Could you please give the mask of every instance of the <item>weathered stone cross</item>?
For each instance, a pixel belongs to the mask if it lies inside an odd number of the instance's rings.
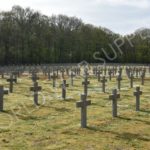
[[[56,87],[56,80],[57,78],[56,73],[53,73],[53,76],[50,77],[53,79],[53,87]]]
[[[104,70],[104,74],[106,77],[107,68],[105,65]]]
[[[135,90],[134,95],[136,98],[136,111],[139,111],[140,109],[140,95],[142,95],[142,91],[140,91],[140,87],[138,87],[140,86],[136,87],[136,92]]]
[[[49,68],[48,73],[48,79],[50,82],[51,78],[51,70]]]
[[[12,72],[13,77],[15,80],[16,78],[15,83],[17,83],[18,72]]]
[[[37,82],[38,79],[39,81],[39,78],[36,73],[32,73],[32,77],[31,78],[33,82]]]
[[[64,75],[65,71],[63,68],[61,71],[62,75],[63,80],[64,79]]]
[[[66,84],[66,80],[63,80],[63,82],[61,86],[62,86],[62,98],[65,99],[66,99],[66,87],[69,87],[69,84]]]
[[[38,102],[38,92],[42,90],[42,87],[40,86],[38,86],[38,82],[34,82],[34,86],[30,88],[31,89],[29,90],[34,92],[34,103],[35,105],[39,105]]]
[[[141,85],[145,85],[144,84],[145,72],[143,71],[142,70],[141,79]]]
[[[120,98],[120,94],[117,94],[117,89],[115,89],[112,91],[112,95],[109,96],[109,99],[112,100],[112,115],[113,117],[117,117],[117,99]]]
[[[73,86],[74,80],[72,79],[76,76],[75,75],[72,71],[70,76],[71,78],[71,86]]]
[[[99,81],[100,83],[101,77],[102,71],[101,73],[100,68],[97,72],[98,83]]]
[[[117,76],[118,86],[119,91],[121,88],[121,82],[122,78],[121,75],[119,75]]]
[[[84,93],[87,97],[88,93],[88,85],[91,83],[89,82],[87,77],[85,77],[83,83],[82,81],[82,85],[84,85]]]
[[[112,78],[112,71],[113,70],[109,69],[108,73],[109,77],[110,82]]]
[[[121,77],[122,75],[122,68],[119,68],[118,72]]]
[[[135,71],[136,71],[136,77],[138,78],[139,73],[139,69],[137,67]]]
[[[130,88],[133,88],[133,81],[134,77],[132,73],[130,75]]]
[[[84,77],[87,78],[88,78],[89,75],[88,70],[86,67],[84,70]]]
[[[14,79],[12,74],[11,74],[9,79],[6,79],[8,80],[6,81],[10,83],[9,89],[10,93],[13,93],[13,82],[16,82],[16,79]]]
[[[8,94],[8,90],[4,90],[4,87],[2,86],[0,86],[0,111],[3,111],[3,104],[4,106],[3,102],[3,98],[4,94]]]
[[[79,107],[81,108],[81,126],[82,128],[86,128],[87,126],[87,106],[90,105],[91,105],[91,101],[90,100],[86,100],[86,97],[88,97],[84,94],[82,94],[81,97],[81,101],[76,103],[76,107],[80,108]]]
[[[105,83],[107,82],[107,78],[106,80],[105,76],[103,76],[101,81],[102,85],[102,92],[106,93],[105,92],[105,85],[106,87]]]

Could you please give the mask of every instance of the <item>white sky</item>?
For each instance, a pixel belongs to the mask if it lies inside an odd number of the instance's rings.
[[[150,0],[3,0],[0,5],[0,11],[5,10],[11,10],[12,5],[19,5],[23,7],[23,8],[28,7],[32,8],[32,9],[40,11],[43,14],[50,16],[53,14],[64,14],[70,16],[75,16],[82,19],[84,23],[89,23],[94,25],[101,26],[108,28],[117,33],[124,34],[126,34],[134,32],[137,28],[146,27],[150,28]]]

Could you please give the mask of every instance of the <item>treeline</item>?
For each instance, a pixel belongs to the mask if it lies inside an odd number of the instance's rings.
[[[72,63],[81,62],[83,59],[90,63],[93,62],[101,62],[101,59],[97,58],[103,58],[109,62],[110,60],[106,55],[102,50],[102,47],[110,57],[114,57],[114,53],[110,45],[112,45],[114,49],[117,49],[116,45],[114,45],[114,40],[120,36],[100,27],[96,27],[92,25],[83,23],[82,20],[75,17],[68,17],[63,15],[53,16],[49,17],[41,14],[41,13],[28,8],[23,9],[22,7],[18,6],[14,6],[11,11],[0,12],[0,65],[17,64],[32,64],[55,63]],[[121,54],[117,50],[117,57],[111,60],[113,62],[143,62],[147,63],[150,62],[150,46],[149,42],[147,38],[143,40],[138,34],[132,40],[135,47],[131,47],[128,40],[123,36],[125,43],[121,47],[123,54]],[[96,57],[93,57],[95,52],[99,52]]]

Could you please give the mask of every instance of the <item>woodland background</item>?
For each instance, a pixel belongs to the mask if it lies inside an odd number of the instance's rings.
[[[114,40],[120,37],[125,41],[121,48],[123,54],[121,55],[119,51],[115,50],[118,54],[116,59],[112,61],[112,63],[150,63],[150,29],[146,29],[138,30],[133,34],[124,36],[114,33],[108,29],[101,27],[97,27],[93,25],[89,24],[85,24],[82,20],[75,17],[68,17],[64,15],[59,15],[57,16],[53,15],[49,17],[40,13],[29,8],[23,8],[19,6],[13,6],[11,11],[0,12],[0,65],[19,64],[32,64],[55,63],[76,63],[85,60],[90,63],[101,63],[101,61],[93,57],[94,52],[99,52],[99,55],[97,57],[105,58],[104,52],[100,49],[104,48],[110,58],[115,56],[110,46],[110,43],[114,49],[118,49],[114,43]],[[133,48],[129,43],[128,38],[132,39]],[[107,62],[111,62],[110,60],[107,60]],[[143,38],[141,38],[141,34]]]

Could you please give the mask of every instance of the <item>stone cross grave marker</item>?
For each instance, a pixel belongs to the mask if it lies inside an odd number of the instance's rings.
[[[71,80],[71,86],[73,86],[74,80],[72,79],[76,76],[75,75],[73,71],[71,71],[71,76],[70,74]]]
[[[140,91],[140,87],[138,85],[136,88],[136,92],[135,90],[134,95],[136,98],[136,111],[140,111],[140,95],[142,95],[142,91]]]
[[[84,68],[84,77],[87,78],[88,78],[89,75],[88,70],[87,68]]]
[[[59,69],[57,67],[56,72],[57,78],[59,75]]]
[[[69,84],[66,84],[66,80],[63,80],[63,83],[61,84],[62,88],[62,98],[65,99],[66,99],[66,87],[69,87]]]
[[[130,77],[130,71],[128,67],[126,67],[126,74],[129,79]]]
[[[115,66],[114,69],[114,74],[118,73],[117,72],[117,66]]]
[[[85,77],[83,83],[82,81],[82,85],[84,85],[84,93],[87,97],[88,93],[88,85],[91,83],[89,82],[87,77]]]
[[[51,71],[52,70],[48,69],[48,79],[50,82],[51,78]]]
[[[34,103],[35,105],[39,105],[38,102],[38,92],[42,90],[42,87],[40,86],[38,86],[38,82],[34,82],[34,83],[33,87],[29,88],[31,89],[29,90],[34,92]]]
[[[112,70],[110,69],[108,71],[109,79],[111,82],[112,76]]]
[[[66,68],[66,73],[68,77],[69,75],[70,69],[68,68]]]
[[[98,82],[100,82],[101,78],[102,71],[101,73],[100,69],[98,69],[97,74]]]
[[[117,94],[117,89],[115,89],[112,91],[112,95],[109,96],[109,99],[112,100],[112,115],[113,117],[117,117],[117,99],[120,98],[120,94]]]
[[[48,67],[44,66],[42,68],[43,75],[46,76],[47,76],[47,72],[48,74],[47,69],[47,68]]]
[[[81,101],[76,103],[76,107],[79,108],[80,106],[81,110],[81,126],[82,128],[86,128],[87,126],[87,106],[90,105],[91,105],[91,101],[90,100],[86,100],[86,97],[88,97],[84,94],[82,94],[81,97]]]
[[[142,71],[141,76],[141,85],[144,85],[145,71]]]
[[[98,75],[96,74],[97,70],[97,67],[94,67],[93,65],[93,75]]]
[[[3,111],[3,104],[4,106],[3,98],[4,94],[8,94],[8,90],[4,90],[4,87],[2,86],[0,86],[0,111]]]
[[[118,72],[121,77],[122,75],[122,68],[119,68]]]
[[[33,71],[32,76],[31,78],[33,82],[37,82],[38,79],[39,81],[39,78],[35,72],[34,73]]]
[[[115,68],[113,66],[112,71],[112,75],[114,78],[115,74]]]
[[[79,68],[77,68],[77,75],[80,75],[81,71],[81,69]]]
[[[13,78],[16,79],[14,82],[17,83],[18,72],[14,71],[13,73],[12,71]]]
[[[14,79],[12,74],[11,74],[9,79],[7,79],[7,82],[9,82],[9,89],[10,93],[13,93],[13,82],[16,82],[16,79]]]
[[[57,78],[56,73],[53,72],[53,76],[50,77],[53,79],[53,87],[56,87],[56,80]]]
[[[104,74],[106,77],[107,68],[105,65],[104,70]]]
[[[136,71],[136,77],[138,78],[139,73],[139,69],[137,67],[135,71]]]
[[[5,74],[4,68],[2,68],[0,69],[0,73],[2,80],[4,77],[4,72]]]
[[[121,75],[118,75],[117,78],[118,88],[120,91],[121,87],[121,82],[122,78]]]
[[[60,70],[62,74],[62,78],[64,79],[64,75],[65,71],[64,68]]]
[[[133,88],[133,82],[134,76],[132,72],[130,75],[130,88]]]
[[[101,81],[102,85],[102,92],[106,93],[105,92],[106,84],[105,83],[107,82],[107,78],[106,80],[105,76],[103,76]]]

